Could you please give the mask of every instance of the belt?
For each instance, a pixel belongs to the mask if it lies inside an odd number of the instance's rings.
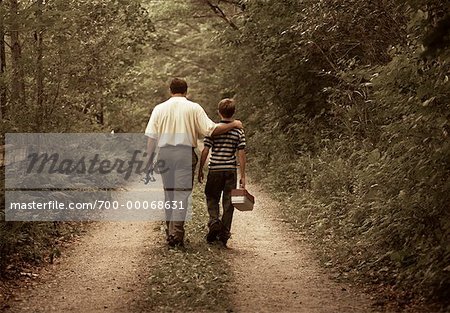
[[[162,149],[180,149],[180,148],[182,149],[187,148],[185,149],[190,149],[194,150],[195,148],[195,147],[184,145],[177,145],[175,146],[171,145],[167,145],[159,148]]]

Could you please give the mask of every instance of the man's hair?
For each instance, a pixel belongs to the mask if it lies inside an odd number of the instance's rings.
[[[188,87],[187,82],[183,79],[177,78],[173,78],[170,85],[170,90],[172,94],[185,94],[187,91]]]
[[[218,107],[219,113],[225,118],[230,118],[234,115],[235,111],[235,102],[234,100],[229,98],[225,98],[219,102]]]

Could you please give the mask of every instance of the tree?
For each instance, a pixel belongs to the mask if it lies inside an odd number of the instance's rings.
[[[3,0],[0,0],[0,58],[0,120],[4,120],[6,118],[7,114],[6,110],[7,106],[7,94],[6,79],[5,75],[6,71],[6,53],[5,36],[4,13],[4,4]]]
[[[11,27],[9,32],[10,34],[11,58],[12,71],[11,94],[11,100],[13,108],[17,108],[19,105],[25,107],[25,89],[24,76],[22,54],[22,49],[20,39],[20,18],[19,5],[18,0],[9,0],[10,10],[10,23]]]
[[[38,124],[42,124],[42,121],[46,118],[44,106],[44,83],[43,60],[43,39],[44,33],[42,16],[43,4],[43,0],[37,0],[35,6],[36,4],[36,30],[34,35],[36,43],[36,54],[37,52],[36,61],[36,102],[37,108],[36,110],[37,114],[36,119]]]

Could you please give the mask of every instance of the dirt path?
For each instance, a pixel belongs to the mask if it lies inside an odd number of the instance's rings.
[[[143,287],[147,278],[147,273],[151,263],[148,256],[150,251],[156,244],[155,238],[160,235],[160,223],[135,221],[125,222],[99,222],[91,226],[89,231],[53,264],[43,268],[39,274],[39,278],[33,282],[32,288],[27,287],[16,293],[17,297],[7,312],[31,312],[35,313],[44,312],[81,312],[85,313],[96,312],[129,312],[146,295],[146,291]],[[116,200],[128,199],[130,193],[118,193]],[[129,186],[131,190],[142,188],[141,182],[136,182]],[[136,200],[142,193],[137,193]]]
[[[155,231],[155,223],[147,222],[105,222],[97,225],[70,251],[53,265],[43,270],[37,282],[32,290],[23,290],[7,312],[87,312],[129,312],[135,300],[139,298],[143,290],[142,286],[145,279],[145,273],[148,260],[144,259],[144,253],[153,242],[149,239]]]
[[[234,312],[302,312],[309,313],[328,312],[333,313],[372,312],[371,303],[368,296],[354,290],[345,285],[332,282],[324,271],[318,265],[318,261],[313,258],[311,252],[295,233],[289,230],[286,224],[280,222],[273,215],[281,209],[280,204],[272,200],[260,189],[250,188],[255,196],[257,203],[253,212],[236,212],[233,224],[233,236],[229,245],[234,256],[234,273],[235,279],[234,304]]]
[[[157,264],[163,264],[165,259],[174,257],[169,252],[161,253],[165,248],[162,238],[161,223],[147,222],[100,222],[54,264],[43,269],[33,286],[17,293],[17,298],[6,312],[10,313],[19,312],[147,312],[158,311],[176,312],[170,302],[153,306],[154,304],[140,305],[155,287],[149,286],[149,279],[158,269]],[[331,281],[324,270],[320,268],[305,244],[301,243],[297,235],[288,230],[288,226],[276,219],[276,213],[280,208],[280,204],[272,200],[262,191],[252,187],[257,200],[257,205],[254,212],[236,212],[232,238],[229,243],[230,250],[223,250],[224,256],[231,265],[234,281],[225,285],[232,293],[232,300],[227,311],[240,312],[306,312],[310,313],[325,312],[336,313],[371,312],[371,303],[367,296],[355,291],[343,284],[338,284]],[[188,244],[186,257],[190,255],[207,257],[209,247],[204,244],[204,219],[195,222],[200,225],[195,241]],[[193,263],[190,267],[199,271],[205,269],[200,257],[191,257]],[[169,288],[161,291],[169,294],[161,295],[151,293],[153,297],[169,297],[175,286],[170,287],[170,282],[181,278],[168,278]],[[178,299],[179,303],[185,303],[189,307],[189,299]],[[166,269],[159,268],[160,273],[167,273]],[[190,312],[198,312],[193,307]],[[209,313],[209,309],[200,311]],[[203,210],[205,206],[198,205]]]

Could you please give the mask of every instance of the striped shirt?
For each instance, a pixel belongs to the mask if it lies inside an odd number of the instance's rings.
[[[234,170],[237,168],[236,151],[239,150],[245,149],[246,145],[245,135],[243,130],[235,128],[226,133],[217,136],[211,137],[205,137],[204,142],[204,146],[210,148],[212,152],[210,157],[209,168],[211,170]],[[221,123],[230,123],[230,121],[221,121]]]

